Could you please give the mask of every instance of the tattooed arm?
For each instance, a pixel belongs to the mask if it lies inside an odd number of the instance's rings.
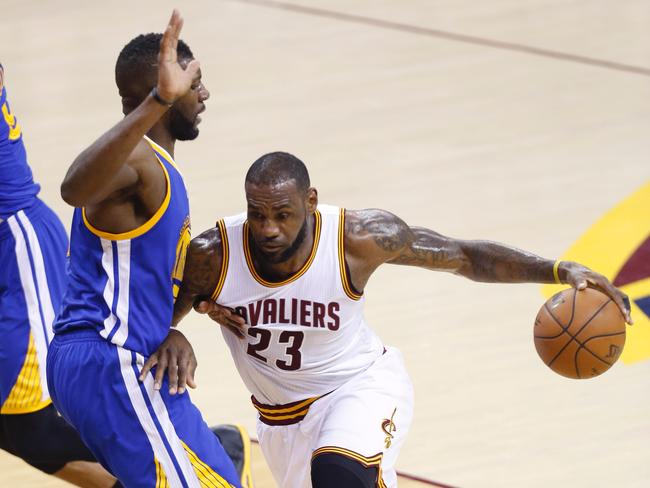
[[[507,283],[554,283],[553,261],[506,245],[484,240],[461,240],[447,237],[425,228],[409,226],[398,217],[386,211],[374,209],[355,211],[347,211],[345,221],[345,255],[353,284],[357,290],[362,290],[374,270],[383,263],[416,266],[432,270],[447,271],[477,281]],[[563,260],[557,270],[561,281],[579,289],[589,286],[599,289],[611,297],[620,308],[627,321],[631,323],[628,299],[603,276],[578,263]]]
[[[183,283],[175,303],[172,327],[175,327],[190,310],[197,298],[210,297],[217,283],[221,269],[222,250],[220,235],[218,229],[214,228],[203,233],[192,240],[187,252]],[[168,372],[170,394],[184,393],[186,385],[195,388],[194,373],[197,367],[197,363],[192,346],[182,333],[176,329],[172,328],[167,337],[158,348],[146,361],[140,373],[139,381],[144,381],[151,369],[155,366],[154,389],[161,389],[165,372]]]
[[[181,289],[175,303],[172,326],[174,327],[185,317],[192,307],[201,314],[206,314],[212,319],[228,329],[240,338],[245,337],[241,329],[245,324],[243,318],[230,309],[216,304],[211,297],[216,287],[221,273],[223,253],[221,236],[219,230],[215,227],[204,232],[192,240],[189,246]]]
[[[222,263],[222,247],[221,236],[218,228],[214,227],[204,232],[192,240],[188,248],[182,285],[175,303],[172,324],[175,328],[191,309],[198,298],[209,298],[215,290],[221,271]]]

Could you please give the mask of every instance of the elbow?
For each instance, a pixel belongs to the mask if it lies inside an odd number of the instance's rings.
[[[83,206],[85,202],[80,198],[79,192],[75,190],[73,183],[72,185],[66,178],[61,185],[60,189],[60,193],[63,200],[68,204],[74,207],[79,207]]]
[[[60,194],[62,199],[68,204],[72,206],[76,206],[75,204],[74,195],[69,186],[71,186],[64,181],[61,185],[60,188]]]

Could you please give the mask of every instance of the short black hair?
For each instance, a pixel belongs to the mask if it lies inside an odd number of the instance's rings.
[[[245,182],[257,185],[276,185],[291,180],[295,180],[298,189],[304,192],[310,187],[310,178],[306,167],[304,163],[294,155],[284,152],[274,152],[263,155],[252,164],[247,173]]]
[[[160,49],[161,33],[150,33],[139,35],[127,43],[123,48],[118,56],[115,68],[116,79],[120,85],[119,79],[123,80],[128,79],[133,81],[138,80],[145,81],[150,84],[157,80],[157,68],[158,62],[157,58]],[[179,39],[177,46],[178,59],[191,59],[194,57],[192,51],[184,41]]]

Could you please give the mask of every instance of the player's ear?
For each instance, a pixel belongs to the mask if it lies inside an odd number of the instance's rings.
[[[312,187],[310,187],[307,191],[307,206],[309,213],[313,213],[316,211],[318,204],[318,193],[316,189]]]

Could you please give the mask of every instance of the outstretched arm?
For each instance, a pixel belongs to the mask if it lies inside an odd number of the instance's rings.
[[[556,282],[554,269],[555,261],[542,258],[534,254],[495,242],[480,240],[461,240],[447,237],[426,228],[408,226],[403,220],[387,211],[371,209],[346,212],[345,244],[347,261],[350,267],[353,283],[359,289],[363,289],[370,275],[380,264],[387,263],[416,266],[428,269],[451,272],[476,281],[506,283],[552,283]],[[560,281],[579,289],[589,286],[599,289],[611,297],[619,307],[628,323],[632,323],[627,298],[603,276],[578,263],[563,260],[556,270]]]
[[[121,121],[104,134],[78,156],[70,167],[61,186],[61,195],[66,202],[76,207],[98,204],[116,192],[136,185],[140,180],[140,176],[136,168],[138,163],[149,158],[155,157],[142,142],[142,138],[156,123],[167,110],[168,106],[156,100],[150,95]],[[174,10],[163,36],[158,57],[158,74],[157,91],[160,98],[172,103],[188,91],[199,68],[198,61],[192,60],[184,70],[177,61],[177,45],[183,21],[178,11]]]

